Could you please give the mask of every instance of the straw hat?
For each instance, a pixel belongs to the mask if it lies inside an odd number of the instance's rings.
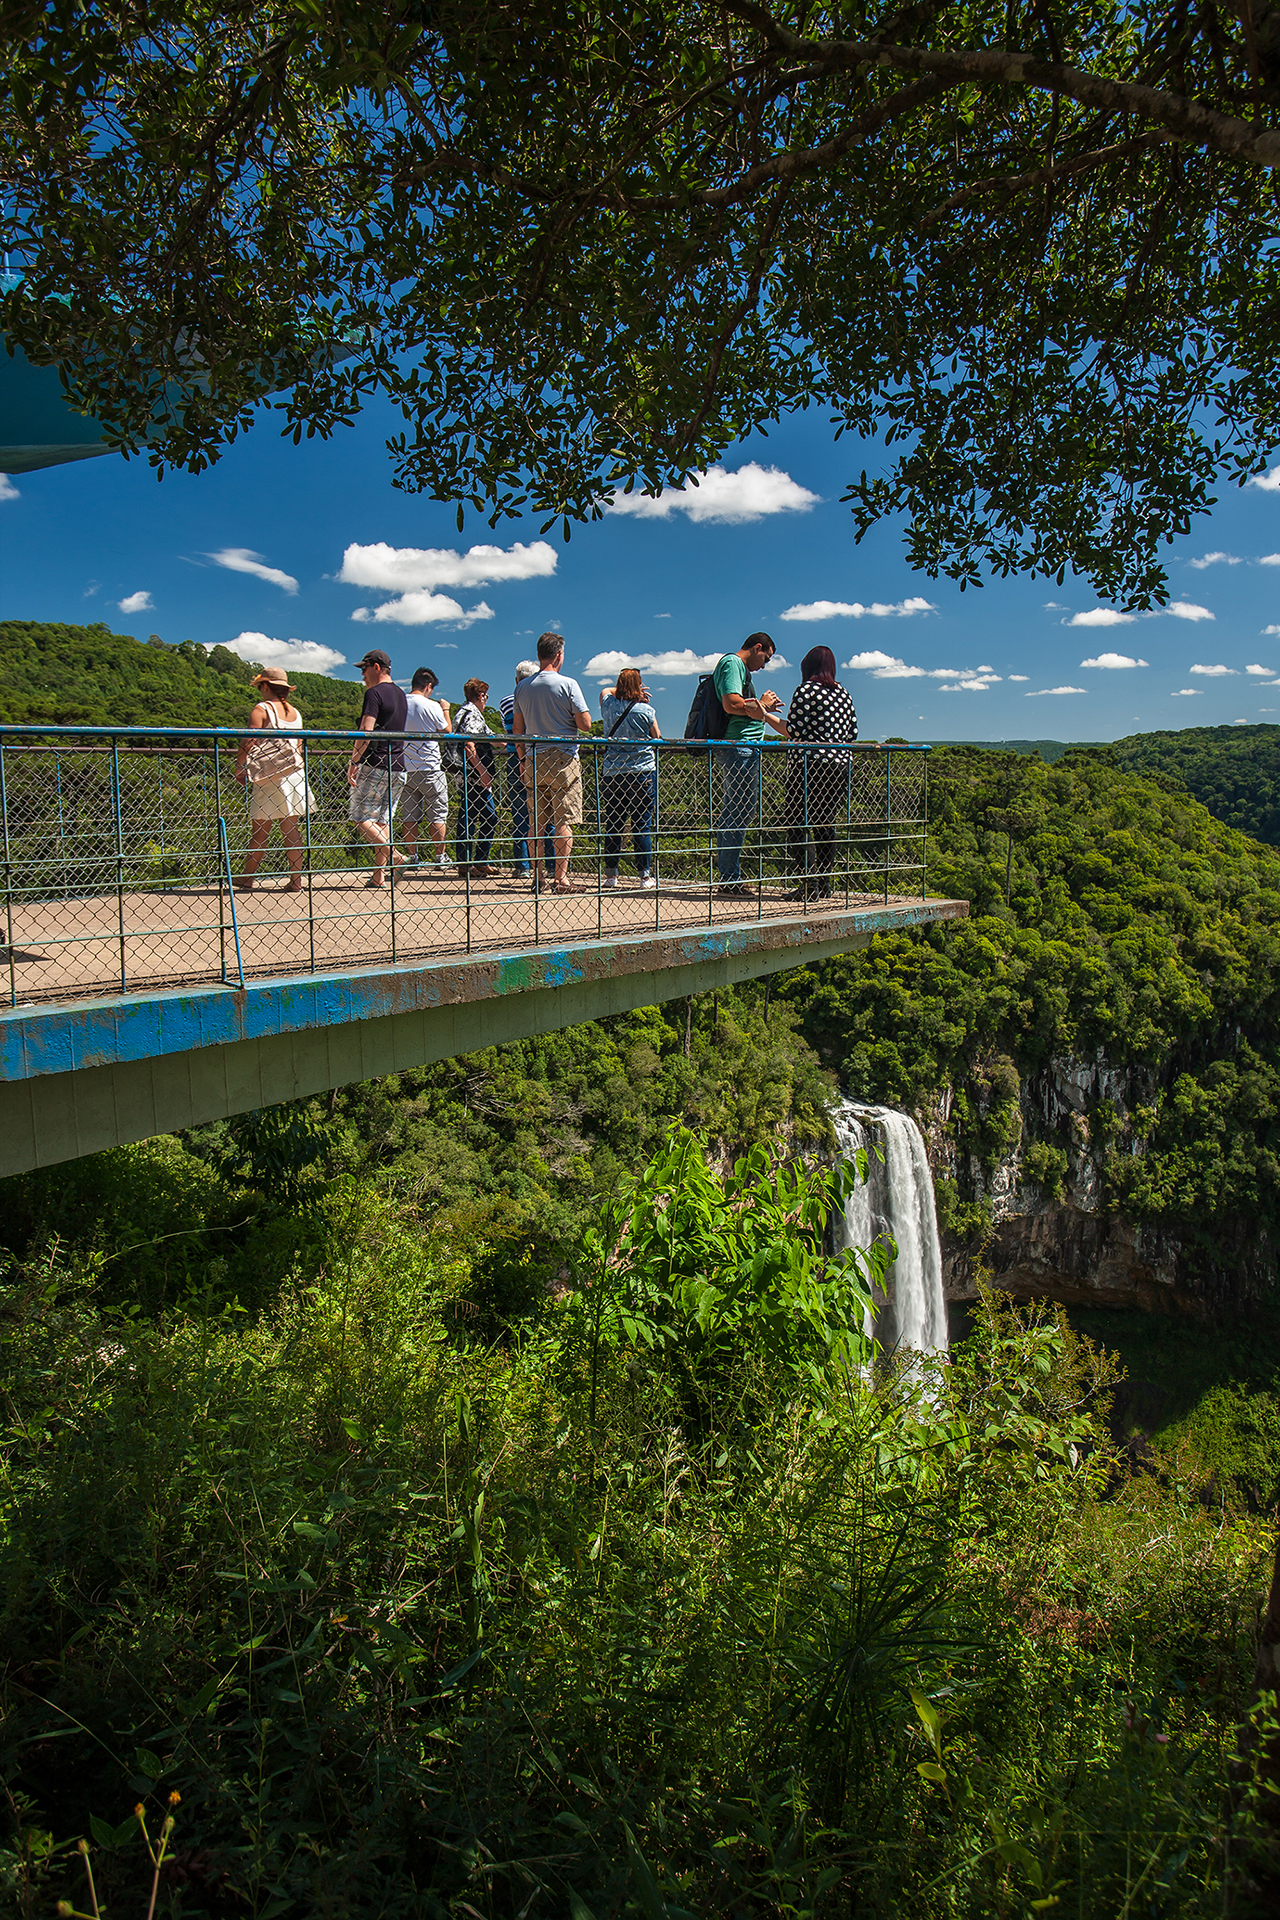
[[[252,684],[259,687],[269,687],[282,691],[294,691],[297,687],[288,681],[287,672],[279,667],[269,667],[262,670],[254,678]]]

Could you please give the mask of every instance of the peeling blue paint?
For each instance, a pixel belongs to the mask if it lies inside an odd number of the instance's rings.
[[[473,1003],[503,995],[557,988],[621,974],[661,971],[720,956],[796,950],[798,959],[805,945],[968,915],[966,902],[931,901],[833,912],[814,920],[759,920],[582,943],[574,947],[495,953],[421,966],[266,980],[239,989],[220,986],[16,1010],[0,1016],[0,1082],[14,1082],[76,1069],[148,1059],[251,1039],[369,1020],[386,1015]]]

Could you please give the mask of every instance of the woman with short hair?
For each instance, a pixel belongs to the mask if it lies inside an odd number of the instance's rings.
[[[291,874],[287,890],[300,891],[305,856],[299,829],[299,816],[317,811],[315,801],[306,781],[300,746],[295,746],[292,756],[273,748],[269,740],[243,738],[233,774],[248,787],[250,838],[242,875],[232,883],[238,891],[253,891],[254,877],[264,857],[273,822],[278,822]],[[252,682],[264,697],[251,710],[249,726],[259,733],[297,733],[303,728],[301,712],[290,704],[288,696],[294,689],[283,669],[275,667],[263,669]],[[271,760],[288,762],[291,757],[296,765],[271,768]]]
[[[652,869],[651,825],[656,801],[657,757],[652,741],[661,738],[655,711],[638,669],[627,667],[618,673],[615,687],[601,692],[602,722],[605,745],[600,774],[600,807],[603,832],[604,887],[616,889],[623,833],[629,819],[632,830],[633,857],[642,888],[651,889],[657,884]]]
[[[790,898],[802,900],[830,896],[835,865],[836,818],[847,818],[850,745],[857,740],[857,717],[849,692],[836,680],[834,655],[828,647],[816,646],[807,653],[801,663],[802,682],[793,696],[787,717],[787,735],[792,745],[787,754],[786,814],[790,871],[802,879]]]
[[[468,738],[463,745],[463,780],[455,827],[455,857],[460,879],[485,878],[498,871],[487,865],[497,819],[497,809],[493,791],[495,754],[484,712],[490,686],[478,677],[464,683],[465,704],[452,716],[454,733],[483,737],[475,744]]]

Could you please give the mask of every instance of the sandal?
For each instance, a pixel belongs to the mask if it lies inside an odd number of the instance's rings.
[[[571,882],[566,882],[553,883],[550,890],[557,895],[574,894],[581,894],[587,890],[582,886]]]
[[[384,881],[379,877],[371,877],[363,884],[366,890],[372,889],[376,890],[383,887]]]

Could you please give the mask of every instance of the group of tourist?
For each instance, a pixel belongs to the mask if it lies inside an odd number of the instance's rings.
[[[490,688],[481,678],[466,680],[463,704],[453,709],[437,697],[438,677],[429,667],[415,671],[408,694],[391,678],[389,655],[374,647],[358,662],[366,697],[347,767],[349,820],[372,848],[374,864],[365,886],[383,887],[390,864],[477,880],[499,876],[490,859],[497,826],[499,771],[503,772],[512,832],[512,875],[559,894],[585,891],[569,874],[574,830],[584,819],[579,736],[592,733],[591,713],[578,682],[563,673],[564,638],[545,632],[537,641],[537,659],[518,663],[513,693],[498,704],[508,741],[497,743],[485,717]],[[721,659],[705,691],[708,715],[702,734],[719,768],[721,789],[716,838],[718,889],[729,897],[749,894],[740,865],[750,820],[761,812],[761,744],[769,732],[807,749],[787,756],[786,827],[789,867],[799,880],[795,898],[828,895],[835,864],[836,820],[844,809],[850,745],[858,739],[856,715],[848,692],[837,682],[831,649],[815,646],[802,660],[802,680],[783,719],[783,701],[772,690],[757,695],[753,675],[767,668],[775,650],[771,637],[759,632]],[[600,696],[603,760],[600,773],[603,887],[617,888],[624,836],[629,830],[640,887],[654,888],[652,827],[656,801],[658,720],[638,669],[626,668]],[[254,681],[259,693],[235,770],[249,788],[250,841],[237,889],[251,891],[274,821],[279,822],[294,891],[302,886],[303,851],[299,819],[316,809],[296,735],[304,726],[285,670],[267,667]],[[457,790],[454,859],[445,851],[453,780]],[[405,849],[393,845],[394,824]]]

